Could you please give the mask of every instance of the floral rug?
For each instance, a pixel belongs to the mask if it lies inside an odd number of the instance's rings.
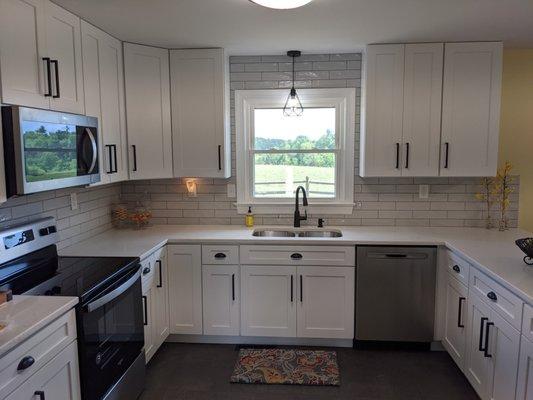
[[[336,351],[311,350],[275,349],[241,349],[230,382],[235,383],[268,384],[310,385],[331,386],[340,386],[340,381]]]

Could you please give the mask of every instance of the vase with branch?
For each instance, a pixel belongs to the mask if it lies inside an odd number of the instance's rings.
[[[486,229],[490,229],[494,227],[491,213],[495,200],[495,179],[490,177],[482,178],[481,184],[482,190],[476,194],[476,199],[485,203],[486,211]]]
[[[495,191],[500,210],[499,230],[502,231],[509,229],[509,219],[507,214],[510,206],[510,197],[514,190],[512,186],[514,179],[511,175],[512,166],[507,160],[500,170],[498,170],[496,178]]]

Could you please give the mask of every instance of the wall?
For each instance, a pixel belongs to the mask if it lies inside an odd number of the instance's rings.
[[[357,176],[357,167],[354,188],[355,201],[360,204],[351,215],[328,217],[325,222],[332,225],[351,225],[418,226],[484,226],[483,204],[475,199],[479,179],[433,178],[429,179],[407,178],[381,178],[363,179]],[[141,200],[148,203],[153,210],[154,222],[160,224],[243,224],[244,216],[238,215],[232,204],[237,200],[226,196],[226,183],[236,181],[232,178],[228,180],[199,179],[198,198],[186,197],[184,184],[179,180],[166,180],[127,182],[122,184],[123,200],[128,201]],[[303,54],[296,65],[296,86],[302,88],[357,87],[356,124],[356,165],[358,165],[361,73],[361,54]],[[285,56],[242,56],[230,58],[232,117],[232,143],[235,147],[234,91],[238,89],[273,89],[290,87],[292,75],[290,59]],[[292,224],[292,215],[258,215],[255,224]],[[510,218],[511,226],[516,226],[518,217],[518,192],[512,195]],[[418,184],[430,184],[430,197],[426,201],[418,198]],[[232,162],[233,170],[232,176],[235,177],[235,155],[233,150]],[[312,217],[308,223],[315,224],[317,216]]]
[[[59,249],[78,242],[111,228],[111,205],[119,201],[120,195],[120,184],[114,184],[100,187],[84,188],[70,188],[51,191],[13,198],[0,205],[0,228],[48,216],[54,216],[57,220],[57,225],[60,236]],[[70,203],[70,195],[73,191],[77,193],[79,206],[78,210],[71,210]]]
[[[522,228],[533,232],[533,102],[533,49],[513,49],[504,51],[504,57],[502,91],[501,126],[500,151],[500,165],[508,159],[514,166],[514,172],[520,175],[521,179],[520,192],[520,215],[519,224]]]

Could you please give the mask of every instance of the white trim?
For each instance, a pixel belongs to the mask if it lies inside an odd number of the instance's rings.
[[[297,91],[304,107],[336,107],[336,128],[338,148],[337,153],[337,190],[335,199],[310,199],[309,211],[313,213],[330,214],[352,214],[353,205],[354,163],[355,125],[355,109],[356,95],[355,88],[337,88],[333,89],[301,89]],[[293,212],[293,199],[259,199],[252,196],[252,189],[251,162],[250,157],[252,145],[251,131],[254,108],[282,107],[286,99],[287,90],[235,90],[236,151],[237,185],[237,209],[240,214],[245,213],[251,205],[256,214],[281,214]]]
[[[206,335],[171,334],[165,341],[172,343],[198,343],[221,344],[243,344],[266,345],[282,345],[305,346],[338,347],[353,347],[353,339],[337,339],[315,338],[289,337],[236,336]]]

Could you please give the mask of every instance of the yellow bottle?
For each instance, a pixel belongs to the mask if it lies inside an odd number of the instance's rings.
[[[254,215],[252,212],[251,207],[249,207],[248,211],[245,217],[245,223],[246,227],[253,227],[254,225]]]

